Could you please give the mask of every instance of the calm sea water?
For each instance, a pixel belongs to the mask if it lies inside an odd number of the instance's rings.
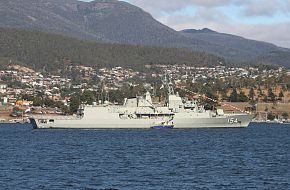
[[[146,189],[158,190],[171,189],[223,189],[227,190],[236,189],[274,189],[281,190],[290,189],[290,125],[260,125],[252,125],[246,129],[203,129],[181,130],[33,130],[31,126],[11,125],[0,125],[0,189],[86,189],[123,189],[127,190]]]

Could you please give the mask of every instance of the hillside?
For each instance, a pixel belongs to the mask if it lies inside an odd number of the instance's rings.
[[[258,57],[255,62],[257,63],[264,64],[275,64],[284,66],[290,68],[290,63],[289,65],[290,59],[290,54],[288,52],[282,51],[273,51],[265,55]]]
[[[285,48],[281,48],[269,43],[252,40],[246,39],[242,37],[229,34],[221,33],[205,28],[201,30],[189,29],[180,31],[183,35],[190,38],[194,40],[201,40],[208,43],[212,44],[211,48],[208,49],[208,51],[213,53],[217,53],[222,56],[229,57],[234,57],[241,60],[245,59],[244,56],[248,54],[248,58],[253,59],[257,58],[257,55],[261,56],[265,56],[272,52],[284,52],[284,56],[286,54],[290,55],[290,50]],[[272,62],[269,60],[270,64],[275,62]],[[251,54],[247,53],[251,51]],[[290,66],[290,61],[289,64]]]
[[[125,44],[157,46],[179,48],[186,48],[194,51],[207,52],[222,56],[229,60],[238,61],[260,61],[259,58],[263,58],[263,61],[271,64],[279,64],[290,54],[288,49],[280,48],[272,44],[249,40],[236,36],[209,31],[199,31],[187,30],[179,32],[168,27],[155,20],[152,16],[141,9],[126,2],[114,0],[98,0],[91,2],[83,2],[75,0],[10,0],[0,1],[0,27],[26,29],[51,33],[59,34],[84,40]],[[276,56],[274,60],[267,55],[274,51],[280,56]],[[282,64],[290,67],[290,61],[285,61]]]
[[[94,40],[106,42],[111,42],[146,45],[157,45],[177,47],[178,46],[189,46],[191,45],[184,36],[170,28],[154,20],[150,15],[139,8],[124,2],[113,0],[101,0],[90,2],[83,2],[75,0],[43,0],[39,1],[31,0],[10,0],[0,2],[0,27],[12,27],[24,29],[30,29],[53,33],[61,34],[86,40]]]
[[[178,64],[201,65],[215,65],[225,61],[224,60],[216,56],[204,53],[190,51],[186,50],[169,48],[149,47],[115,44],[107,44],[94,42],[84,41],[59,35],[36,32],[26,31],[15,29],[7,29],[0,28],[0,62],[4,64],[6,61],[10,60],[16,61],[37,70],[45,69],[47,71],[54,71],[64,68],[64,64],[82,65],[95,67],[108,66],[120,66],[136,68],[143,68],[145,64]]]

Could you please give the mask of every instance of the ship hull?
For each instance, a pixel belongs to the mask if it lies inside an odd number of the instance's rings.
[[[39,119],[31,118],[30,117],[30,121],[34,128],[41,128],[48,129],[46,128],[57,129],[117,129],[149,129],[155,123],[160,123],[162,119],[115,119],[111,118],[97,119],[92,120],[88,119],[54,119],[52,123],[48,121],[53,119],[47,119],[47,123],[41,123]],[[240,128],[247,127],[253,117],[250,115],[242,114],[240,115],[232,115],[220,117],[208,118],[179,118],[177,117],[172,120],[175,129],[205,128]]]
[[[230,128],[247,127],[254,116],[245,114],[225,114],[221,116],[212,116],[211,112],[195,113],[190,112],[162,114],[154,115],[148,114],[145,116],[137,117],[138,114],[130,114],[135,113],[134,110],[130,112],[130,109],[125,109],[131,113],[126,115],[129,117],[124,117],[123,111],[122,107],[86,107],[84,112],[84,116],[79,118],[70,116],[66,117],[45,116],[31,117],[29,122],[34,126],[32,127],[40,129],[42,128],[46,129],[50,128],[55,129],[62,129],[66,128],[71,129],[150,129],[150,127],[161,123],[165,121],[171,121],[175,129],[200,128],[221,128],[232,127]],[[141,112],[146,112],[146,110],[142,108]]]

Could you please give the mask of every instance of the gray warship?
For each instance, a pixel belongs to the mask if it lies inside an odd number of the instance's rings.
[[[175,129],[202,128],[238,128],[247,127],[253,118],[253,114],[243,113],[224,113],[224,109],[209,110],[205,110],[204,106],[199,104],[197,100],[186,101],[181,98],[178,93],[174,93],[172,83],[167,81],[166,85],[168,93],[167,98],[167,102],[165,106],[157,106],[152,103],[151,93],[147,92],[145,96],[140,96],[133,98],[125,98],[123,105],[113,105],[105,104],[93,106],[84,106],[79,109],[77,114],[73,116],[30,116],[29,119],[34,128],[43,129],[51,128],[54,129],[62,128],[75,129],[149,129],[153,126],[159,123],[171,123]]]

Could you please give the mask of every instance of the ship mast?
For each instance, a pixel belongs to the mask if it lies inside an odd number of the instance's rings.
[[[175,95],[174,91],[173,84],[170,77],[168,73],[165,72],[164,77],[164,79],[162,81],[164,87],[166,88],[168,96],[171,95]]]

